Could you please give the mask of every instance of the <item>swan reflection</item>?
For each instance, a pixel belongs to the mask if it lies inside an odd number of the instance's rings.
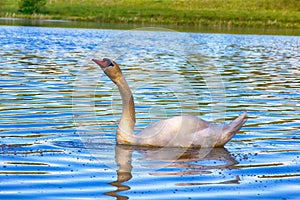
[[[132,171],[135,170],[134,162],[140,163],[138,167],[144,169],[149,175],[156,176],[189,176],[194,175],[209,174],[213,173],[213,170],[220,169],[225,169],[238,163],[225,148],[191,148],[187,149],[179,148],[155,148],[139,147],[123,145],[115,145],[115,162],[118,167],[116,171],[117,173],[117,179],[109,184],[116,187],[116,190],[106,193],[106,195],[112,196],[118,199],[128,199],[127,197],[119,194],[119,192],[125,191],[131,189],[129,184],[125,183],[133,178]],[[240,180],[238,176],[232,180],[224,180],[221,182],[213,184],[238,184]],[[206,185],[212,183],[177,183],[176,186],[197,185]],[[137,158],[132,154],[138,152],[142,157]],[[160,169],[171,169],[166,171]]]

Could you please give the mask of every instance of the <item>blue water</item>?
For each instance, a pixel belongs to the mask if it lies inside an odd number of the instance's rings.
[[[134,31],[0,26],[0,195],[0,199],[194,199],[300,199],[300,37],[284,36],[179,33],[171,30],[152,28]],[[242,129],[224,148],[216,149],[145,148],[115,145],[115,131],[121,112],[121,102],[117,89],[90,59],[94,58],[111,57],[119,63],[135,97],[137,122],[136,127],[137,131],[157,120],[181,114],[192,114],[208,120],[220,122],[230,121],[244,110],[248,110],[248,121]]]

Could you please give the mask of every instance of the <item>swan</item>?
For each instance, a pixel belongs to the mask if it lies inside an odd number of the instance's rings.
[[[101,59],[103,60],[96,59],[92,59],[117,86],[122,99],[122,114],[116,133],[116,140],[117,144],[155,147],[198,147],[205,148],[222,147],[239,131],[246,121],[247,112],[245,111],[238,117],[229,124],[218,124],[206,121],[195,116],[191,115],[176,116],[156,122],[153,124],[143,129],[140,133],[136,134],[134,132],[134,128],[136,120],[134,102],[133,96],[128,84],[118,64],[114,61],[108,58]]]

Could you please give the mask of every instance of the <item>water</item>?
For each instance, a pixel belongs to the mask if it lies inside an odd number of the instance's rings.
[[[87,22],[83,21],[57,20],[30,19],[18,18],[0,18],[0,25],[11,26],[29,26],[52,27],[61,27],[66,28],[64,27],[75,28],[87,28],[110,29],[119,29],[126,30],[140,27],[140,25],[124,23],[119,24],[115,23],[112,24],[110,23]],[[290,29],[268,28],[257,28],[233,27],[235,28],[229,27],[209,27],[203,26],[199,27],[189,26],[180,26],[164,25],[165,27],[173,29],[180,30],[186,32],[192,32],[215,33],[223,33],[246,34],[257,34],[280,35],[289,35],[300,36],[300,29]]]
[[[13,27],[1,26],[0,31],[0,94],[1,98],[0,105],[0,199],[133,199],[300,199],[300,131],[300,85],[300,38],[292,36],[209,34],[168,32],[162,29],[147,31],[132,31],[25,27]],[[116,145],[114,140],[116,125],[121,113],[121,104],[117,89],[89,59],[96,57],[101,58],[105,56],[114,58],[121,66],[135,97],[137,116],[136,131],[157,120],[181,114],[193,114],[216,122],[230,121],[244,110],[248,110],[248,120],[245,126],[223,149],[192,149],[166,148],[156,149]]]

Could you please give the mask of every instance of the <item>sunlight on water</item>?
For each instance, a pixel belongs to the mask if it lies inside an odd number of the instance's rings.
[[[0,199],[59,199],[63,198],[102,199],[120,198],[143,199],[247,199],[251,198],[274,199],[297,199],[300,195],[300,139],[299,135],[300,121],[300,37],[186,33],[166,32],[161,29],[155,32],[143,31],[94,30],[27,27],[11,27],[1,26],[0,31],[0,155]],[[121,102],[117,89],[90,60],[94,57],[101,58],[105,56],[112,57],[119,63],[134,93],[137,116],[137,131],[155,121],[176,115],[191,114],[210,120],[222,122],[231,120],[244,110],[248,110],[248,120],[245,126],[224,148],[216,149],[145,148],[115,145],[115,132],[121,112]]]

